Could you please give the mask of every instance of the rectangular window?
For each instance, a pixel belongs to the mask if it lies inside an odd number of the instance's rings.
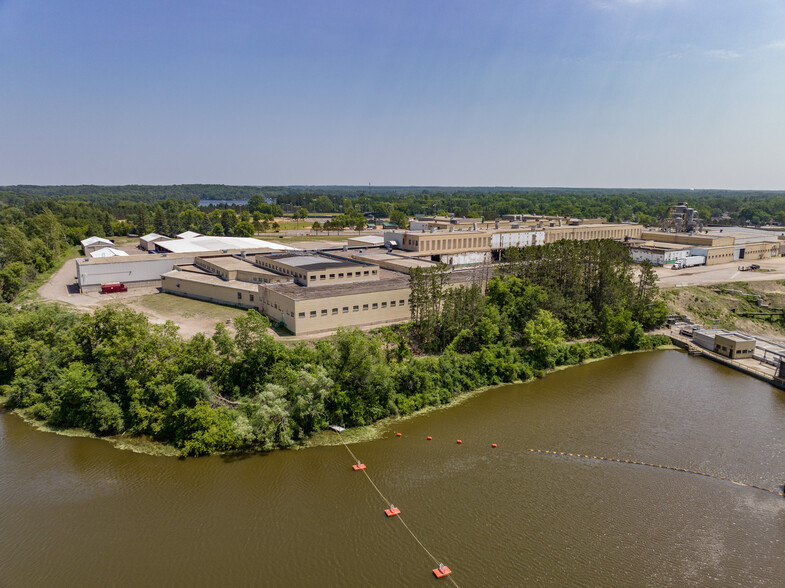
[[[327,276],[323,274],[319,276],[320,280],[324,280],[326,277]]]
[[[327,316],[327,311],[326,309],[322,309],[321,312],[321,316]]]
[[[400,300],[399,302],[400,306],[404,306],[405,304],[405,300]]]
[[[364,273],[365,276],[368,276],[369,275],[369,271],[365,270]]]
[[[347,307],[343,307],[342,310],[343,313],[348,313],[349,309],[348,305]]]
[[[253,302],[254,300],[254,295],[252,294],[250,294],[250,301]]]
[[[382,308],[386,308],[387,306],[387,302],[382,302],[381,305]]]
[[[315,275],[311,275],[310,278],[310,280],[315,280],[316,278],[316,276]]]
[[[329,279],[335,279],[335,274],[329,274]]]
[[[359,306],[357,305],[352,306],[353,312],[355,312],[359,311]]]
[[[377,270],[372,270],[372,274],[375,275],[377,274]]]
[[[339,280],[340,279],[344,278],[344,274],[343,273],[339,273],[338,276]]]
[[[311,318],[315,318],[316,316],[316,311],[310,311],[310,316]]]
[[[238,292],[237,295],[238,300],[241,300],[242,298],[242,293]]]
[[[373,309],[378,309],[378,303],[373,303],[372,306]]]
[[[394,300],[390,302],[390,306],[393,307],[397,306],[396,305],[396,300],[395,302]]]
[[[305,313],[303,312],[299,312],[298,314],[298,318],[305,318]]]
[[[368,304],[363,304],[363,311],[367,311],[368,309]]]
[[[338,314],[338,308],[333,308],[332,310],[332,314],[334,315]]]

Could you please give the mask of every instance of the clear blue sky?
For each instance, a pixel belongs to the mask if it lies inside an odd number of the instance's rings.
[[[0,0],[0,184],[220,183],[262,185],[321,184],[642,187],[785,189],[785,2],[778,0],[389,0],[338,1],[194,0]]]

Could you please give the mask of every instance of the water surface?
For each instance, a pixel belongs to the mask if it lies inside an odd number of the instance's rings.
[[[528,449],[544,449],[636,460],[698,470],[774,489],[785,481],[785,392],[708,361],[672,351],[623,356],[559,372],[532,383],[489,390],[461,404],[398,423],[380,440],[351,445],[380,489],[403,511],[404,519],[431,552],[452,568],[459,586],[772,586],[784,584],[785,499],[719,480],[648,467],[529,453]],[[352,472],[350,455],[340,446],[231,458],[174,459],[123,452],[100,440],[65,437],[36,431],[13,414],[0,413],[0,586],[139,586],[143,585],[332,586],[419,586],[452,585],[431,575],[432,562],[397,520],[384,517],[384,503],[361,473]]]

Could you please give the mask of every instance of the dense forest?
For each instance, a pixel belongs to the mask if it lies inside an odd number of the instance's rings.
[[[52,304],[15,310],[9,305],[0,308],[0,391],[10,405],[57,427],[79,427],[100,435],[131,433],[174,445],[185,455],[200,455],[223,451],[288,447],[332,423],[358,427],[392,415],[408,414],[423,407],[447,403],[459,393],[485,386],[531,379],[556,366],[576,364],[624,350],[647,349],[668,341],[665,337],[644,335],[643,324],[661,321],[665,313],[649,315],[642,311],[657,296],[656,286],[626,271],[629,261],[616,256],[617,243],[600,240],[594,252],[616,267],[596,273],[593,285],[576,277],[559,282],[557,294],[511,271],[490,279],[485,296],[478,284],[435,290],[432,283],[445,283],[440,271],[412,275],[412,323],[367,334],[355,329],[341,329],[333,338],[290,346],[273,340],[267,319],[252,310],[236,321],[234,336],[220,322],[211,338],[201,334],[188,339],[181,338],[174,324],[151,325],[144,316],[123,308],[101,308],[90,314],[76,314]],[[560,304],[570,296],[601,308],[593,323],[585,317],[579,331],[596,336],[596,340],[567,344],[565,340],[576,328],[560,319]],[[580,258],[583,250],[550,253]]]

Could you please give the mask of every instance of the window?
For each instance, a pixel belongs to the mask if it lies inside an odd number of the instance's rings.
[[[377,274],[377,270],[372,270],[372,274],[375,275]]]
[[[329,274],[329,279],[335,279],[335,274]]]
[[[369,275],[369,271],[365,270],[364,273],[365,276],[368,276]]]
[[[348,313],[349,309],[348,305],[347,307],[343,307],[342,310],[343,313]]]
[[[338,308],[334,308],[333,307],[331,315],[332,314],[334,315],[338,314]]]
[[[250,301],[253,302],[254,300],[254,295],[252,294],[250,294]]]
[[[311,275],[310,278],[310,280],[315,280],[316,278],[316,276],[315,275]]]
[[[353,307],[353,312],[355,312],[359,311],[359,306],[355,305]]]
[[[242,293],[240,292],[238,292],[237,295],[238,300],[241,300],[242,298]]]
[[[402,306],[406,305],[405,304],[405,300],[400,300],[399,303]]]
[[[326,277],[327,276],[323,274],[319,276],[320,280],[324,280]]]
[[[311,318],[315,318],[316,316],[316,311],[310,311],[310,316]]]
[[[396,307],[396,300],[395,302],[394,300],[390,302],[390,306],[392,307]]]
[[[373,309],[378,309],[378,303],[373,303],[372,306]]]
[[[344,274],[343,273],[339,273],[338,276],[339,280],[340,279],[344,278]]]
[[[382,308],[386,308],[387,306],[387,302],[382,302],[381,305]]]
[[[368,304],[363,304],[363,311],[367,311],[369,307],[368,308]]]
[[[327,311],[326,309],[322,309],[321,312],[321,316],[327,316]]]
[[[298,318],[305,318],[305,312],[299,312],[298,314]]]

